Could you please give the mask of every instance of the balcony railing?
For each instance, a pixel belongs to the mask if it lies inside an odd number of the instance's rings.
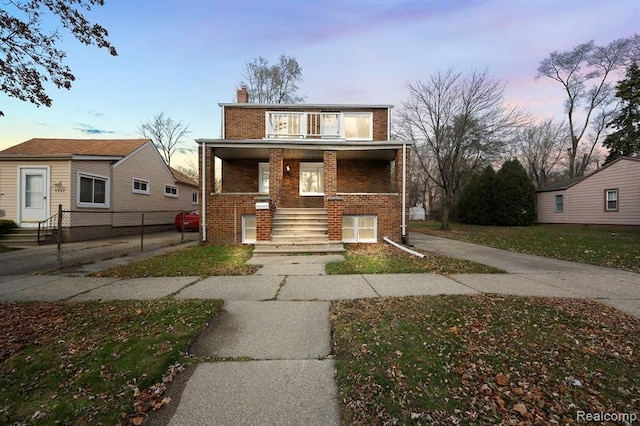
[[[372,113],[361,113],[347,114],[336,112],[296,112],[266,111],[266,128],[265,132],[266,138],[287,138],[291,139],[300,138],[354,139],[367,140],[372,140]]]

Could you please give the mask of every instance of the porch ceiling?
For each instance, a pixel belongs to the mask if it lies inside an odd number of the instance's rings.
[[[390,161],[395,159],[395,149],[375,149],[366,150],[361,149],[357,150],[341,150],[337,151],[337,156],[338,160],[383,160]],[[223,148],[215,148],[216,156],[222,159],[269,159],[269,148],[255,148],[225,147]],[[283,159],[318,160],[322,160],[323,156],[323,150],[319,149],[283,149]]]

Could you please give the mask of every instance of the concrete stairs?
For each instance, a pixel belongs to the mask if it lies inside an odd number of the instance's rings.
[[[342,243],[328,243],[328,221],[326,208],[278,208],[274,215],[271,242],[256,242],[253,255],[308,254],[333,254],[345,252]]]
[[[38,228],[13,228],[6,233],[0,236],[0,244],[9,247],[29,247],[38,245]]]

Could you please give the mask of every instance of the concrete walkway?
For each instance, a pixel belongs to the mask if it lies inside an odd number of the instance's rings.
[[[149,424],[255,425],[260,424],[338,424],[340,420],[331,349],[329,308],[331,300],[394,296],[488,293],[595,299],[640,318],[640,274],[530,256],[412,233],[411,242],[420,249],[479,262],[503,269],[508,274],[395,274],[328,276],[323,273],[326,261],[340,260],[339,256],[300,256],[253,258],[250,263],[264,265],[255,275],[232,277],[176,277],[133,279],[98,278],[59,275],[55,276],[14,275],[0,277],[0,301],[154,299],[168,296],[183,299],[219,298],[225,300],[222,311],[192,347],[193,354],[218,361],[201,363],[177,379],[169,390],[173,403],[151,416]],[[106,262],[84,266],[84,273],[111,266]],[[134,259],[122,258],[117,262],[126,262]]]

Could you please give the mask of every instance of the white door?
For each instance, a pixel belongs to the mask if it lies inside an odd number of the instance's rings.
[[[48,168],[20,168],[20,175],[19,189],[20,199],[20,226],[27,227],[31,226],[35,227],[39,222],[48,218],[49,214],[48,189]]]

